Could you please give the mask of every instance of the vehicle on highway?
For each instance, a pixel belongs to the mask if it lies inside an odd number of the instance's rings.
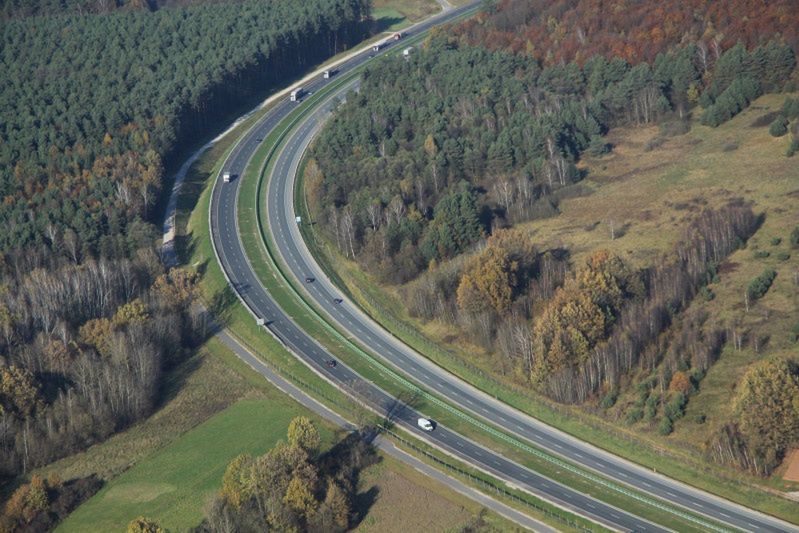
[[[315,278],[309,276],[305,278],[305,282],[307,283],[311,283],[315,281]]]
[[[290,101],[295,102],[299,102],[304,94],[305,94],[304,89],[301,87],[297,87],[291,91],[290,96]]]
[[[334,76],[338,73],[338,69],[328,69],[323,72],[323,77],[324,79],[328,79]]]
[[[341,298],[334,298],[333,301],[334,304],[341,304],[343,301],[343,299]]]
[[[229,183],[231,180],[231,173],[229,172],[224,172],[222,177],[223,181],[223,183]]]
[[[333,368],[337,366],[337,364],[336,360],[332,359],[325,361],[326,366],[330,368]]]
[[[417,421],[417,425],[422,429],[426,431],[433,431],[435,427],[435,426],[432,420],[426,418],[420,417]]]
[[[406,35],[402,32],[397,32],[391,37],[396,41],[401,39]]]

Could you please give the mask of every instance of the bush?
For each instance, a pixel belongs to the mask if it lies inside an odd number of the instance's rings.
[[[799,138],[794,137],[791,141],[787,150],[786,151],[786,156],[788,157],[792,157],[795,153],[799,151]]]
[[[645,421],[651,421],[656,418],[660,399],[660,395],[656,394],[652,394],[645,403],[644,418]]]
[[[699,368],[696,368],[691,371],[690,376],[693,385],[695,389],[698,389],[698,386],[705,376],[705,371]]]
[[[670,435],[673,431],[673,423],[671,419],[667,416],[662,418],[662,419],[658,427],[658,433],[661,435],[666,436]]]
[[[772,283],[776,276],[776,272],[772,269],[768,269],[751,281],[747,289],[747,293],[750,299],[755,300],[763,297],[768,291]]]
[[[789,119],[799,118],[799,99],[795,99],[790,97],[787,97],[783,104],[781,112],[783,115]]]
[[[799,339],[799,321],[792,326],[792,327],[790,331],[790,338],[792,342],[796,343]]]
[[[673,120],[662,122],[659,126],[659,131],[661,136],[666,137],[670,137],[684,134],[690,131],[691,125],[688,120]]]
[[[789,336],[791,340],[791,342],[795,342],[799,341],[799,322],[795,322],[793,326],[791,326],[791,330]]]
[[[708,302],[713,300],[715,298],[715,294],[714,293],[711,289],[706,286],[702,286],[700,289],[700,294],[703,299]]]
[[[755,250],[753,253],[754,258],[757,259],[762,259],[766,258],[770,256],[770,252],[765,250]]]
[[[687,402],[687,397],[683,392],[678,392],[671,401],[667,403],[664,410],[667,417],[674,420],[681,418],[684,414],[684,409]]]
[[[727,143],[723,146],[722,151],[725,152],[731,152],[736,150],[739,148],[739,144],[734,142],[730,143]]]
[[[790,238],[790,243],[793,248],[799,248],[799,226],[796,226],[791,233]]]
[[[693,418],[693,421],[697,424],[704,424],[706,420],[706,415],[703,413],[698,413],[700,414],[696,414]]]
[[[780,237],[773,237],[770,242],[772,246],[777,246],[781,244],[782,240]]]
[[[611,149],[610,144],[606,142],[604,138],[600,135],[593,135],[591,137],[589,145],[587,150],[589,154],[597,157],[609,153]]]
[[[600,406],[604,409],[608,409],[613,406],[616,402],[618,398],[618,390],[613,389],[604,396],[600,402]]]
[[[648,141],[647,142],[644,147],[644,152],[648,152],[660,147],[664,144],[666,139],[660,136],[656,136]]]
[[[783,252],[779,252],[776,256],[778,260],[783,261],[789,260],[791,256],[790,253],[782,251]]]
[[[628,412],[626,419],[627,424],[631,425],[641,420],[643,416],[643,411],[641,407],[635,406]]]
[[[769,128],[769,133],[774,137],[780,137],[784,135],[788,132],[788,128],[789,120],[783,116],[778,116],[771,124]]]

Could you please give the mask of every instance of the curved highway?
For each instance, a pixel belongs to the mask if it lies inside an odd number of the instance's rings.
[[[279,254],[293,275],[305,286],[308,293],[331,318],[384,361],[416,381],[425,389],[435,391],[450,402],[535,445],[632,487],[739,529],[763,531],[799,531],[796,527],[666,478],[577,440],[491,398],[433,364],[401,343],[349,302],[334,303],[335,298],[345,298],[327,279],[304,245],[295,222],[293,204],[293,186],[297,168],[303,152],[333,105],[331,97],[293,132],[277,157],[266,193],[268,224]],[[415,424],[418,414],[342,364],[329,368],[323,363],[332,357],[285,314],[261,285],[251,267],[239,236],[236,215],[240,177],[260,143],[296,105],[286,101],[277,105],[239,141],[225,163],[224,170],[234,175],[231,183],[216,182],[209,213],[214,246],[223,270],[239,296],[255,315],[269,320],[269,329],[295,353],[328,379],[347,388],[357,383],[356,389],[379,411],[388,413],[412,432],[470,463],[527,490],[614,528],[637,531],[658,531],[659,527],[543,477],[441,426],[429,433],[420,431]],[[415,28],[416,33],[462,14],[470,5],[445,13]],[[364,52],[338,65],[339,76],[369,60],[372,54]],[[307,85],[305,90],[316,91],[330,81],[319,78]],[[317,278],[314,283],[303,284],[307,276]]]
[[[361,398],[382,414],[389,414],[392,420],[428,442],[474,466],[567,509],[587,517],[610,528],[625,531],[667,531],[658,526],[544,477],[440,425],[433,432],[424,432],[416,426],[418,413],[360,376],[345,365],[340,363],[331,368],[324,363],[333,357],[311,337],[296,325],[275,302],[260,283],[249,262],[238,232],[236,211],[239,198],[238,192],[241,175],[261,142],[293,108],[295,104],[281,103],[276,106],[239,141],[226,160],[223,170],[233,175],[229,184],[217,179],[212,195],[209,216],[213,243],[221,266],[229,282],[240,298],[254,315],[268,320],[268,328],[297,356],[329,380],[350,391],[355,390]],[[372,54],[363,53],[338,66],[341,75],[370,58]],[[304,88],[312,93],[328,81],[319,79]],[[454,10],[443,14],[438,20],[450,18],[460,13]],[[318,121],[321,117],[319,113],[313,115]]]

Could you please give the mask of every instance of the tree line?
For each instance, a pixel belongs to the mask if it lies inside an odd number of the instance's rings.
[[[622,59],[631,63],[652,62],[657,55],[689,42],[697,43],[697,58],[702,63],[703,71],[708,72],[724,50],[741,41],[747,48],[754,48],[777,36],[795,50],[799,47],[799,15],[792,0],[776,0],[765,3],[758,3],[745,0],[720,0],[712,2],[701,0],[677,0],[626,2],[608,2],[604,0],[493,0],[486,3],[482,13],[457,27],[455,32],[464,42],[512,51],[532,57],[545,64],[552,65],[576,61],[581,64],[595,55]]]
[[[185,6],[202,3],[227,3],[229,0],[0,0],[0,19],[9,19],[36,16],[43,16],[69,14],[98,14],[107,13],[118,10],[142,10],[153,11],[167,7]]]

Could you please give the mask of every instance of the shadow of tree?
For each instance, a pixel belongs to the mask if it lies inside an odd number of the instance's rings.
[[[379,493],[378,487],[374,486],[363,492],[357,492],[359,484],[359,477],[362,470],[382,461],[372,443],[377,434],[374,428],[367,427],[350,433],[319,458],[320,473],[335,480],[338,485],[348,493],[354,495],[352,499],[353,506],[350,526],[355,527],[366,517],[372,505],[377,501]]]
[[[374,20],[372,27],[373,33],[378,33],[383,32],[405,20],[403,17],[384,16]]]

